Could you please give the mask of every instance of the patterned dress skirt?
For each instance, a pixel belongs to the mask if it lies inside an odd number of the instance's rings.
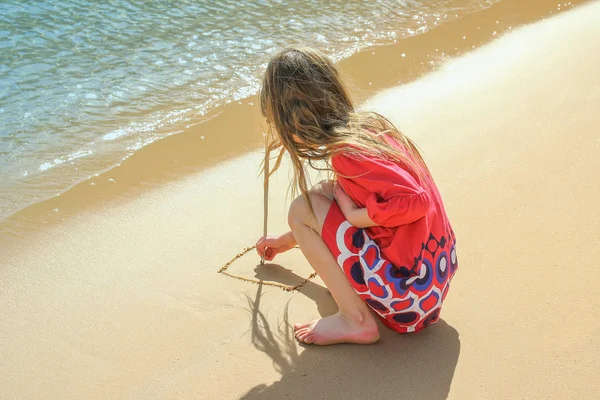
[[[365,230],[352,226],[345,218],[335,200],[328,213],[323,227],[322,238],[343,270],[349,282],[357,293],[370,307],[385,325],[400,333],[416,332],[439,320],[442,304],[448,292],[451,280],[458,267],[454,235],[451,231],[437,238],[432,233],[424,244],[420,255],[415,255],[415,264],[410,268],[402,267],[398,268],[383,258],[379,246],[370,238]]]

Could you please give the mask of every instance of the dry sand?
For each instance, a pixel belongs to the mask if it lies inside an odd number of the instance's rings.
[[[600,2],[596,1],[513,32],[449,63],[418,81],[380,93],[366,104],[396,120],[399,126],[419,143],[440,188],[458,238],[460,267],[442,313],[443,321],[417,335],[402,336],[382,328],[381,342],[371,346],[339,345],[325,348],[297,345],[287,324],[335,312],[335,304],[318,278],[293,293],[239,281],[215,273],[229,259],[260,236],[262,225],[262,182],[257,169],[261,154],[253,151],[196,174],[190,174],[123,201],[74,214],[63,224],[51,224],[21,238],[5,233],[0,261],[0,398],[269,399],[294,398],[353,399],[376,398],[437,399],[597,399],[600,392],[600,302],[597,298],[600,276],[596,261],[600,256],[598,203],[600,199],[600,58]],[[232,264],[231,272],[294,285],[312,272],[298,250],[292,250],[270,266],[258,267],[258,257],[251,253]],[[288,174],[282,169],[271,183],[271,226],[273,232],[284,231]]]

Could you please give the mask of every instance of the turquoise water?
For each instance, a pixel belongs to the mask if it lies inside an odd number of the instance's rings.
[[[489,6],[493,1],[477,0],[326,1],[143,1],[108,0],[101,2],[79,0],[25,2],[12,0],[0,2],[0,219],[32,203],[59,193],[75,183],[118,163],[144,145],[200,122],[208,108],[247,97],[257,91],[260,76],[270,55],[285,46],[304,45],[318,47],[337,60],[366,47],[388,44],[404,36],[418,34],[438,24]]]

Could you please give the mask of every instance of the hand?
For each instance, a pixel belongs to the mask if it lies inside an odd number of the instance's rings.
[[[342,188],[337,181],[334,184],[333,194],[336,201],[347,220],[350,220],[349,216],[353,213],[352,212],[359,208],[356,204],[350,197]]]
[[[287,251],[293,248],[297,244],[291,231],[287,233],[279,236],[275,235],[269,235],[260,239],[256,244],[256,249],[259,255],[268,261],[272,261],[276,255]]]
[[[354,226],[360,228],[365,228],[379,226],[369,216],[366,208],[360,208],[348,195],[336,181],[333,190],[334,197],[346,219],[350,223]]]

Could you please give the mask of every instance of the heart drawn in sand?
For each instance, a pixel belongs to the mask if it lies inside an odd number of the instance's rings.
[[[291,291],[296,290],[300,288],[317,275],[316,273],[312,273],[309,277],[305,279],[297,285],[288,285],[276,282],[260,280],[261,279],[251,278],[245,277],[228,272],[228,268],[237,260],[255,248],[257,246],[252,246],[244,249],[223,266],[218,272],[224,275],[243,281],[259,284],[271,286],[278,287],[286,291]]]

